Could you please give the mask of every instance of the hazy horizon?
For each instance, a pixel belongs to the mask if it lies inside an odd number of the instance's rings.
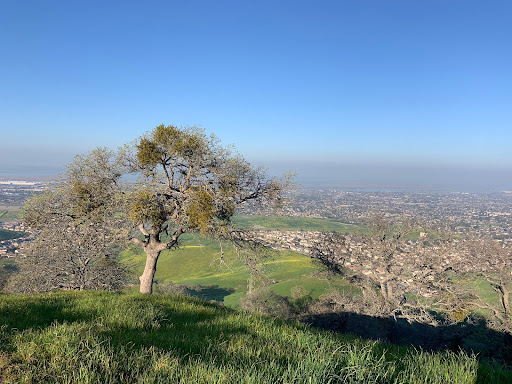
[[[457,167],[393,164],[367,164],[315,162],[305,163],[266,161],[254,161],[253,165],[266,167],[270,174],[278,176],[290,171],[297,173],[295,180],[300,188],[322,188],[356,190],[407,191],[419,191],[489,193],[508,191],[512,191],[512,167],[508,168]],[[65,166],[37,166],[26,165],[22,166],[3,167],[0,171],[0,180],[44,180],[53,179],[66,170]]]

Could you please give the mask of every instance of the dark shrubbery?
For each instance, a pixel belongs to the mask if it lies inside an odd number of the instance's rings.
[[[285,319],[291,319],[294,314],[288,298],[276,294],[266,286],[255,290],[249,293],[245,297],[240,300],[240,305],[242,309],[249,312],[253,312],[269,316]]]

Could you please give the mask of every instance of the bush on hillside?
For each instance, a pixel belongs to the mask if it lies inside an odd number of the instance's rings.
[[[254,290],[246,295],[245,297],[240,300],[240,305],[243,310],[247,311],[284,319],[290,319],[294,317],[293,309],[289,302],[288,298],[276,294],[267,287]]]

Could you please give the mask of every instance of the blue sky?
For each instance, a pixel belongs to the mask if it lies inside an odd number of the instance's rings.
[[[118,147],[159,124],[198,125],[217,135],[224,144],[232,144],[252,162],[276,168],[296,168],[304,179],[333,173],[346,181],[378,182],[381,167],[388,169],[389,184],[404,182],[402,168],[421,170],[489,170],[512,181],[512,3],[508,1],[435,0],[239,1],[1,1],[0,5],[0,168],[58,167],[70,161],[74,155],[99,146]]]

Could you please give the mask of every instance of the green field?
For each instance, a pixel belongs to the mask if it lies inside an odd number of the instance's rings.
[[[0,222],[15,221],[20,221],[20,210],[0,210]],[[25,233],[23,232],[12,231],[3,229],[0,228],[0,241],[5,240],[13,239],[25,236]]]
[[[293,230],[301,230],[318,231],[331,232],[335,231],[342,234],[349,233],[360,233],[365,230],[360,226],[344,223],[329,219],[304,217],[274,216],[239,215],[238,215],[234,219],[234,224],[242,228],[266,229]]]
[[[20,211],[18,210],[0,210],[0,221],[12,221],[19,220],[20,218],[19,213],[20,215]]]
[[[12,269],[11,266],[12,268],[15,264],[15,263],[13,259],[1,258],[0,259],[0,270],[4,269],[8,270]]]
[[[224,244],[224,253],[223,260],[220,259],[220,246],[218,242],[201,238],[196,235],[187,234],[181,237],[182,241],[179,249],[163,252],[159,260],[155,280],[155,292],[164,292],[167,283],[200,287],[188,292],[198,297],[221,302],[230,307],[235,308],[239,307],[239,300],[247,294],[250,274],[248,269],[229,244]],[[316,276],[324,271],[323,266],[309,257],[293,252],[279,251],[261,258],[258,264],[264,280],[274,282],[269,289],[281,296],[289,296],[293,287],[302,286],[312,298],[316,299],[321,295],[335,289],[350,295],[356,295],[360,293],[359,289],[351,285],[339,275],[321,279]],[[254,216],[245,215],[234,217],[236,225],[243,228],[266,229],[335,231],[339,233],[364,233],[364,227],[342,223],[328,219],[275,216]],[[132,246],[122,254],[122,261],[133,267],[135,285],[137,276],[142,273],[145,257],[140,247]],[[483,297],[489,302],[495,304],[498,299],[497,295],[487,283],[475,280],[466,282],[483,293]],[[0,239],[19,237],[18,233],[0,230]],[[0,211],[3,215],[7,214],[11,218],[18,214],[14,211]],[[138,290],[134,286],[132,290]]]
[[[311,329],[303,325],[235,311],[207,302],[181,296],[147,296],[101,292],[61,292],[50,294],[28,295],[0,295],[0,382],[8,384],[21,383],[100,383],[104,384],[125,383],[206,383],[246,384],[267,383],[300,383],[325,384],[329,383],[438,384],[511,383],[512,372],[506,368],[480,361],[474,356],[450,352],[433,353],[358,339],[353,336]]]
[[[196,235],[183,235],[180,248],[172,251],[164,251],[159,260],[157,269],[155,291],[169,282],[182,285],[201,286],[199,290],[191,291],[193,295],[210,300],[217,300],[231,307],[237,307],[240,299],[246,295],[250,273],[248,269],[229,244],[223,244],[225,253],[222,263],[220,259],[220,246],[218,242],[201,238]],[[324,269],[309,257],[293,252],[271,252],[269,256],[261,259],[259,265],[263,279],[277,282],[270,287],[276,293],[283,296],[289,296],[292,288],[298,285],[303,286],[312,297],[316,298],[332,289],[340,289],[346,292],[358,293],[358,290],[350,286],[340,277],[321,280],[311,275],[320,272]],[[284,217],[237,216],[235,220],[237,225],[246,228],[257,228],[291,230],[314,230],[346,232],[357,232],[361,228],[327,219]],[[136,277],[142,272],[145,258],[141,248],[134,246],[123,252],[122,260],[133,267]],[[0,239],[17,238],[20,234],[15,232],[0,230]],[[3,218],[13,219],[18,217],[18,211],[0,211]]]

